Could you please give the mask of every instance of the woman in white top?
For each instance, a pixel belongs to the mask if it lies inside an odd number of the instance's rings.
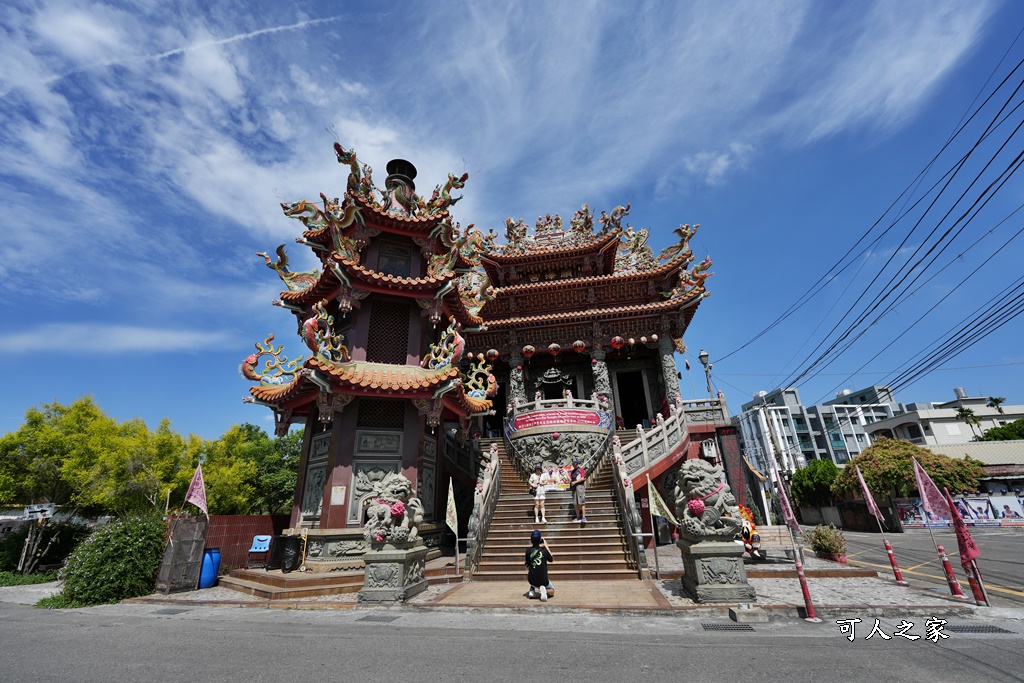
[[[546,487],[550,482],[550,478],[548,474],[544,472],[542,466],[538,464],[529,479],[529,486],[535,490],[534,501],[535,523],[547,523],[545,511],[545,492]]]

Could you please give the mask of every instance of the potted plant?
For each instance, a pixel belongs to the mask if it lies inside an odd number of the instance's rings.
[[[818,557],[846,564],[847,541],[841,530],[830,524],[816,526],[807,536],[808,541]]]

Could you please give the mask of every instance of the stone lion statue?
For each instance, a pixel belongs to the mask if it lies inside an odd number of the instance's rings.
[[[368,500],[364,515],[364,539],[374,547],[388,543],[410,543],[420,540],[418,526],[423,520],[423,507],[419,498],[415,497],[412,484],[408,479],[398,473],[388,473],[382,480],[374,484],[374,494]]]
[[[742,519],[736,506],[736,500],[724,478],[723,469],[704,460],[695,459],[685,461],[680,468],[675,493],[676,514],[680,524],[681,531],[692,536],[732,537],[742,531]]]

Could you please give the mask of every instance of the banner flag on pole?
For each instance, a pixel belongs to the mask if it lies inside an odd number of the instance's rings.
[[[950,511],[950,517],[953,522],[957,538],[961,563],[965,566],[980,556],[980,551],[968,530],[958,510],[954,504],[950,495],[948,489],[944,488],[946,502]]]
[[[648,474],[648,485],[650,512],[652,516],[659,516],[665,518],[674,526],[679,527],[678,521],[670,511],[658,492],[656,487]]]
[[[197,506],[208,517],[206,489],[200,463],[189,486],[184,502],[190,502]]]
[[[877,505],[866,483],[858,466],[855,465],[855,467],[862,490],[867,502],[867,505],[870,513],[877,519],[880,524],[884,524],[884,518]]]
[[[797,534],[802,534],[802,531],[793,511],[784,487],[782,481],[774,456],[769,455],[769,459],[774,473],[780,501],[780,506],[782,510],[785,523]]]
[[[449,479],[449,487],[445,521],[447,525],[458,538],[458,517],[454,494],[452,478]]]
[[[912,458],[917,486],[922,505],[927,513],[934,517],[949,519],[953,519],[951,510],[956,508],[952,504],[948,505],[946,500],[928,475],[915,458]]]

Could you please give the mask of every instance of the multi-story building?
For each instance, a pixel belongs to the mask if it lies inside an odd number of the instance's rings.
[[[842,390],[835,399],[807,409],[815,447],[814,458],[828,458],[838,465],[842,465],[858,455],[871,444],[869,429],[871,425],[892,417],[900,408],[895,402],[888,387],[872,386],[858,391]]]
[[[746,455],[761,472],[770,472],[770,457],[774,457],[781,471],[791,473],[805,465],[807,460],[817,457],[809,429],[809,416],[800,399],[798,389],[790,387],[768,392],[759,392],[752,401],[743,404],[741,414],[734,419],[734,425],[738,426]]]
[[[887,419],[873,422],[865,429],[872,440],[881,436],[907,440],[915,444],[923,446],[968,443],[984,434],[986,430],[1002,426],[1024,417],[1024,405],[989,407],[987,398],[979,397],[970,398],[962,388],[956,388],[956,399],[945,402],[932,402],[900,404],[899,410]],[[961,412],[961,408],[969,410],[977,420],[976,424],[968,424]]]

